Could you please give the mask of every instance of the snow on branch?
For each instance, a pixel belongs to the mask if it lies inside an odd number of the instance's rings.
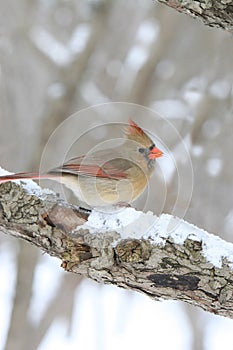
[[[17,183],[9,182],[0,185],[0,230],[4,233],[26,240],[51,255],[61,259],[61,265],[65,270],[81,274],[101,283],[108,283],[141,292],[155,299],[173,299],[185,301],[198,306],[210,312],[233,318],[233,244],[225,242],[219,238],[200,229],[180,219],[164,213],[159,217],[150,212],[143,213],[132,208],[125,208],[113,213],[102,213],[93,210],[90,215],[61,200],[51,191],[43,190],[32,181],[22,181]]]
[[[193,1],[181,0],[159,0],[159,2],[163,3],[173,8],[182,13],[188,14],[195,18],[201,19],[203,23],[209,26],[214,27],[221,28],[230,32],[233,32],[233,20],[232,22],[233,14],[233,0],[197,0]]]

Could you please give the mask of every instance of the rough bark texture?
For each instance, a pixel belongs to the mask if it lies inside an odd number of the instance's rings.
[[[161,247],[145,239],[122,239],[118,233],[114,232],[92,234],[85,229],[80,229],[77,234],[70,232],[87,221],[88,214],[80,212],[72,206],[57,199],[55,195],[44,195],[44,198],[29,194],[24,188],[14,183],[9,182],[0,186],[0,230],[5,233],[26,240],[51,255],[61,259],[63,268],[68,271],[84,275],[98,282],[111,284],[141,292],[155,299],[173,299],[185,301],[198,306],[210,312],[233,318],[233,273],[227,262],[223,262],[223,268],[217,268],[205,260],[202,254],[202,243],[187,238],[183,245],[175,244],[171,239],[167,238],[165,246]]]
[[[230,32],[233,32],[233,1],[229,0],[206,0],[202,1],[198,0],[199,1],[183,0],[159,0],[159,2],[164,3],[180,12],[191,15],[192,17],[200,19],[207,25],[213,27],[221,28]]]

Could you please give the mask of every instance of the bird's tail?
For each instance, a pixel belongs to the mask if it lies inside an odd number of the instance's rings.
[[[34,180],[39,179],[50,179],[54,176],[47,174],[42,174],[30,172],[22,172],[20,173],[12,174],[1,176],[0,177],[0,184],[11,181],[15,180],[32,179]]]

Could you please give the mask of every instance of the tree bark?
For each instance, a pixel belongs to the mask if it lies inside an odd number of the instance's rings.
[[[163,218],[153,225],[153,234],[142,232],[144,226],[139,223],[147,220],[152,217],[152,213],[139,213],[132,208],[123,209],[119,215],[124,218],[126,210],[141,214],[136,224],[137,233],[133,227],[130,232],[130,226],[124,227],[119,223],[120,230],[113,230],[111,226],[100,226],[93,227],[94,217],[99,215],[104,219],[103,223],[109,220],[108,214],[93,212],[89,214],[59,199],[55,194],[40,190],[38,186],[34,188],[23,183],[8,182],[0,186],[0,231],[25,240],[38,247],[50,255],[61,259],[61,265],[65,270],[83,275],[96,281],[102,283],[114,284],[120,287],[141,292],[154,299],[170,299],[181,300],[200,307],[212,313],[233,318],[233,275],[232,271],[233,261],[233,244],[225,242],[218,238],[201,230],[201,237],[194,233],[200,229],[179,219],[175,220],[182,223],[176,230],[176,236],[183,237],[183,242],[179,242],[174,235],[165,233],[165,227],[161,225]],[[217,262],[211,261],[211,248],[220,253],[221,261]]]
[[[214,27],[221,28],[230,32],[233,32],[233,1],[229,0],[206,0],[202,1],[198,0],[194,1],[190,0],[159,0],[159,2],[163,3],[173,8],[182,13],[188,14],[195,18],[201,19],[203,23],[209,26]]]

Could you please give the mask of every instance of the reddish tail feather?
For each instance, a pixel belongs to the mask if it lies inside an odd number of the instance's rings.
[[[12,174],[1,176],[0,177],[0,184],[3,183],[8,182],[13,180],[30,179],[47,179],[52,177],[52,175],[41,175],[38,173],[29,173],[23,172],[21,173]]]

